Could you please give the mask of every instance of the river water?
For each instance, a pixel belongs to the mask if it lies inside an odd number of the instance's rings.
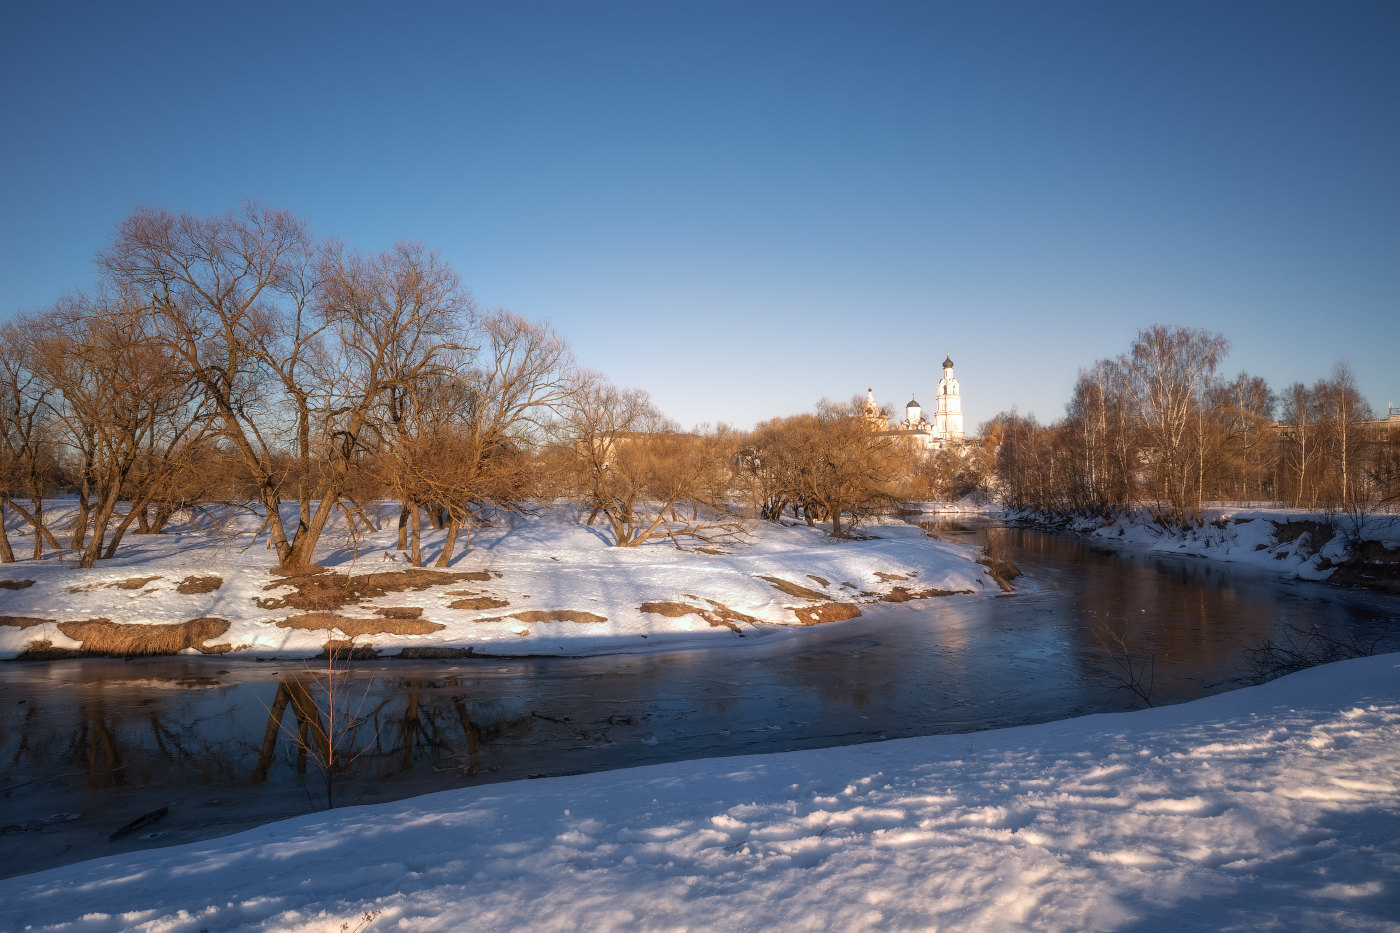
[[[1288,625],[1370,626],[1400,615],[1400,600],[1191,558],[1153,555],[985,521],[944,520],[920,523],[943,538],[996,543],[1024,572],[1013,594],[990,598],[947,598],[872,607],[858,620],[800,630],[785,638],[591,658],[355,663],[341,685],[342,709],[360,724],[346,746],[360,750],[359,760],[331,786],[338,805],[366,804],[500,781],[628,767],[666,761],[833,746],[936,733],[965,733],[1141,706],[1141,700],[1096,672],[1113,663],[1103,650],[1104,631],[1123,633],[1138,665],[1152,657],[1151,700],[1158,705],[1192,699],[1248,684],[1245,649]],[[327,788],[318,759],[306,662],[259,662],[183,657],[134,661],[92,660],[0,665],[0,827],[0,878],[134,849],[196,841],[325,807]],[[112,831],[162,807],[167,815],[111,842]]]

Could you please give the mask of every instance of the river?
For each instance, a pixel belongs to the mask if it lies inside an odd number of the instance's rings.
[[[1151,700],[1160,706],[1246,685],[1246,648],[1288,625],[1373,626],[1400,613],[1400,600],[1193,558],[1154,555],[981,520],[944,519],[920,523],[943,538],[995,542],[1024,572],[1013,593],[991,598],[947,598],[872,607],[859,619],[801,630],[789,638],[589,658],[355,663],[344,685],[345,708],[361,721],[353,744],[363,755],[334,786],[340,805],[366,804],[501,781],[629,767],[667,761],[833,746],[936,733],[964,733],[1132,708],[1142,701],[1095,672],[1111,662],[1101,648],[1104,630],[1125,633],[1138,665],[1152,657]],[[0,665],[0,745],[4,766],[0,790],[0,878],[115,853],[214,837],[325,807],[326,789],[314,753],[297,755],[295,710],[307,682],[307,664],[181,657],[129,661],[96,659]],[[112,842],[112,831],[162,807],[167,815]]]

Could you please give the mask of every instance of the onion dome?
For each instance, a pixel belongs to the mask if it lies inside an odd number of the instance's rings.
[[[945,357],[945,361],[943,363],[943,369],[949,369],[953,368],[953,363],[950,357]]]

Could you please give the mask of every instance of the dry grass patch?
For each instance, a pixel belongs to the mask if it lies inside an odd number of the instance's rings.
[[[602,623],[607,621],[606,617],[586,612],[574,610],[529,610],[511,614],[506,617],[516,619],[526,623],[535,623],[561,621],[581,623]]]
[[[278,621],[277,627],[304,630],[338,630],[351,638],[377,634],[410,635],[430,634],[446,628],[444,624],[418,619],[371,618],[349,618],[329,612],[310,612]]]
[[[7,616],[0,616],[0,626],[8,626],[23,629],[34,626],[55,623],[57,620],[27,617]]]
[[[206,617],[175,624],[143,624],[117,623],[102,619],[58,623],[59,630],[66,636],[82,643],[81,653],[127,657],[175,654],[188,648],[194,648],[206,654],[222,653],[232,649],[230,643],[206,647],[203,642],[228,632],[230,623],[225,619]]]
[[[803,625],[810,625],[843,620],[859,617],[862,613],[857,606],[851,603],[841,602],[828,602],[815,606],[800,608],[793,610]]]
[[[807,574],[808,578],[816,582],[824,587],[830,587],[830,581],[817,575],[811,574]]]
[[[0,579],[0,589],[7,590],[21,590],[33,585],[37,581],[31,580],[18,580]]]
[[[148,584],[156,580],[163,579],[159,574],[147,577],[134,577],[116,581],[69,586],[68,593],[75,593],[88,592],[100,588],[116,588],[126,590],[141,590]]]
[[[417,619],[421,617],[423,610],[421,607],[382,607],[374,609],[375,614],[384,618],[393,619]]]
[[[488,596],[478,596],[470,598],[459,599],[449,603],[449,608],[463,610],[482,610],[506,607],[510,605],[509,601]]]
[[[643,603],[639,608],[642,613],[658,614],[671,618],[677,618],[689,614],[694,614],[705,620],[711,627],[726,627],[738,634],[742,633],[737,623],[744,622],[755,624],[757,619],[735,611],[713,600],[705,600],[711,603],[712,608],[708,609],[689,605],[684,603],[659,601]]]
[[[206,593],[218,590],[223,584],[223,578],[217,575],[193,575],[185,578],[175,587],[178,593],[189,595]]]
[[[293,608],[308,611],[328,612],[348,604],[382,597],[390,593],[425,590],[466,580],[490,580],[490,575],[484,571],[455,572],[435,571],[417,568],[408,570],[371,573],[356,575],[325,572],[318,568],[310,572],[284,576],[283,580],[269,584],[263,589],[270,590],[288,586],[294,587],[295,591],[283,596],[258,599],[256,604],[263,609]]]
[[[787,595],[798,598],[816,600],[825,600],[827,596],[823,594],[798,584],[775,577],[761,575],[757,577],[769,583],[775,588]]]
[[[970,594],[974,591],[968,590],[949,591],[936,588],[930,588],[918,591],[911,591],[903,587],[894,587],[891,592],[880,597],[879,600],[883,602],[901,603],[913,600]]]
[[[402,649],[396,657],[405,660],[448,660],[475,657],[474,647],[459,648],[432,646],[423,647],[407,647]]]
[[[370,644],[357,644],[352,638],[344,640],[331,639],[324,643],[322,653],[316,658],[347,661],[362,660],[374,660],[378,658],[380,652]]]
[[[874,575],[879,578],[881,582],[903,581],[907,581],[911,579],[913,575],[905,575],[893,573],[881,572],[876,572]]]

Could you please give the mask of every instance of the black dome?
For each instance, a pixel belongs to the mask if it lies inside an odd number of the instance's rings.
[[[950,357],[945,357],[945,361],[943,363],[943,368],[948,369],[953,367],[953,363]]]
[[[915,400],[911,398],[911,400],[905,408],[922,407],[919,403]]]

